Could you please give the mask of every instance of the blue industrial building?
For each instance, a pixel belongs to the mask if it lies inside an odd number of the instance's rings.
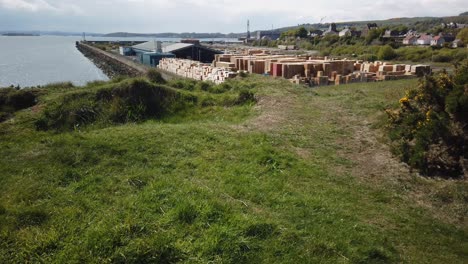
[[[149,52],[148,52],[144,53],[139,53],[139,56],[140,62],[146,65],[148,65],[152,67],[156,67],[163,58],[174,58],[176,57],[174,54],[170,53]]]
[[[149,66],[156,67],[163,58],[179,58],[188,59],[211,63],[214,59],[215,54],[221,54],[222,52],[210,49],[202,46],[197,43],[162,43],[158,41],[151,41],[143,43],[130,47],[133,53],[141,63]],[[124,50],[128,53],[129,55],[128,50]]]

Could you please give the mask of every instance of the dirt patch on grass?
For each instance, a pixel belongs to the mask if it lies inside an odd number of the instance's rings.
[[[392,154],[390,148],[383,140],[385,136],[382,130],[371,128],[376,121],[376,116],[366,118],[348,109],[338,100],[331,98],[303,98],[300,93],[291,92],[282,96],[274,95],[266,95],[259,97],[255,110],[259,115],[236,127],[243,131],[257,131],[284,136],[288,134],[301,134],[313,142],[315,131],[314,127],[323,124],[333,124],[337,130],[345,131],[344,136],[338,136],[336,142],[338,156],[351,162],[351,165],[331,165],[327,168],[337,175],[344,175],[349,174],[353,176],[364,185],[368,186],[378,192],[390,192],[399,198],[393,201],[390,197],[389,202],[396,212],[403,201],[426,209],[430,214],[444,222],[460,226],[468,226],[468,206],[467,181],[452,181],[422,177]],[[312,150],[296,145],[292,145],[290,150],[306,161],[310,159]],[[321,114],[314,116],[310,115],[311,111],[317,111]],[[309,130],[303,130],[305,124],[309,124]]]
[[[257,98],[257,103],[253,110],[259,114],[257,116],[249,120],[245,123],[236,127],[244,130],[249,131],[253,131],[270,132],[277,129],[281,126],[285,124],[291,116],[288,113],[288,109],[294,101],[294,95],[291,94],[291,96],[285,97],[268,96],[264,95]]]
[[[37,105],[36,105],[32,107],[31,106],[31,111],[35,114],[42,112],[42,111],[45,107],[45,105],[39,104]]]
[[[392,154],[389,146],[382,142],[384,136],[383,131],[371,128],[371,122],[348,111],[336,105],[327,104],[328,113],[334,113],[328,117],[337,120],[337,124],[345,125],[349,135],[336,141],[343,149],[338,151],[338,155],[353,162],[353,166],[336,168],[338,173],[348,172],[362,182],[382,191],[390,191],[402,196],[404,200],[427,209],[436,218],[448,223],[460,226],[468,226],[468,207],[466,203],[466,192],[467,180],[450,180],[434,179],[420,176],[417,172],[412,171],[410,167]]]

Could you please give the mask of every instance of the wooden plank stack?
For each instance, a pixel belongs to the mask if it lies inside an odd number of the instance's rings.
[[[165,58],[159,62],[158,68],[175,74],[180,76],[186,78],[203,81],[210,81],[219,84],[230,78],[234,78],[237,74],[228,68],[214,67],[209,64],[205,64],[195,61],[183,59],[169,58]]]
[[[275,77],[288,79],[297,84],[307,84],[313,86],[327,85],[332,84],[338,85],[356,82],[364,82],[401,79],[424,75],[431,72],[430,66],[424,65],[410,65],[398,64],[394,65],[389,63],[379,61],[371,62],[367,62],[351,60],[334,60],[327,58],[318,58],[305,55],[301,56],[297,56],[284,54],[271,54],[267,51],[263,50],[245,50],[235,54],[224,54],[216,55],[213,64],[203,64],[195,61],[169,58],[163,59],[158,67],[181,76],[197,80],[206,80],[221,83],[227,79],[236,76],[236,72],[241,71],[246,71],[257,74],[267,74]]]

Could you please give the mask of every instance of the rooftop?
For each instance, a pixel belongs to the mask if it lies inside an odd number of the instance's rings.
[[[164,53],[168,53],[188,47],[193,46],[194,46],[194,44],[186,43],[162,43],[161,46],[162,46],[162,50]],[[151,41],[147,42],[132,46],[132,48],[150,52],[152,52],[156,51],[156,41]]]

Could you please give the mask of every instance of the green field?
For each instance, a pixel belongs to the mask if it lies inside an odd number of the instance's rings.
[[[417,85],[415,80],[359,84],[311,89],[260,76],[231,81],[228,87],[242,88],[206,91],[198,87],[169,90],[172,99],[184,106],[176,108],[162,104],[166,112],[156,118],[132,119],[127,113],[125,121],[106,122],[113,112],[104,104],[92,104],[101,113],[83,126],[70,126],[66,118],[61,124],[46,120],[47,129],[37,130],[37,120],[44,120],[44,111],[51,111],[47,118],[62,118],[66,110],[104,90],[133,84],[128,80],[94,84],[84,88],[45,88],[40,94],[38,105],[15,113],[13,118],[0,124],[0,263],[341,263],[466,263],[468,259],[467,212],[468,193],[466,180],[445,180],[420,177],[390,154],[385,133],[385,108],[396,107],[406,88]],[[237,103],[237,91],[247,89],[254,93],[257,101]],[[65,98],[73,103],[56,106],[57,102],[67,102]],[[196,104],[189,98],[198,98]]]

